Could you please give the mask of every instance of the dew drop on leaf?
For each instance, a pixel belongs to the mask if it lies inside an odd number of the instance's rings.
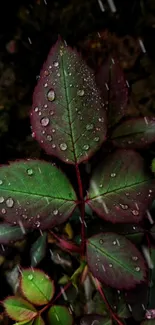
[[[33,275],[31,274],[27,276],[29,277],[28,278],[30,281],[33,280]]]
[[[137,261],[138,259],[138,257],[137,256],[133,256],[132,259],[132,260]]]
[[[3,215],[4,214],[6,213],[6,209],[3,208],[1,211]]]
[[[116,173],[111,173],[111,177],[115,177],[116,175]]]
[[[127,210],[129,208],[128,205],[126,205],[120,204],[120,206],[123,210]]]
[[[92,130],[94,127],[94,125],[92,124],[87,124],[86,127],[87,130]]]
[[[41,122],[41,125],[45,127],[49,124],[49,118],[45,117],[43,117],[40,122]]]
[[[6,201],[7,208],[8,207],[13,207],[14,203],[14,202],[12,198],[8,198]]]
[[[83,148],[84,150],[88,150],[89,149],[89,145],[84,145]]]
[[[58,214],[58,210],[57,209],[53,211],[53,214],[56,215]]]
[[[53,62],[54,67],[58,67],[59,65],[60,64],[56,61]]]
[[[103,239],[100,239],[99,242],[101,245],[105,242],[104,241]]]
[[[99,137],[95,137],[94,140],[96,142],[97,142],[101,139]]]
[[[113,245],[116,245],[118,243],[115,241],[113,241]]]
[[[34,175],[33,174],[33,170],[31,169],[27,169],[27,174],[30,176]]]
[[[67,148],[67,144],[65,143],[61,143],[60,145],[60,149],[63,151],[65,151]]]
[[[47,139],[48,141],[52,141],[52,136],[51,135],[47,135]]]
[[[1,181],[0,179],[0,185],[4,184],[3,183],[2,179]]]
[[[104,122],[104,118],[103,117],[98,119],[100,123],[101,121],[103,123]]]
[[[47,99],[50,101],[54,101],[55,97],[55,93],[53,89],[50,89],[47,94]]]
[[[39,108],[37,107],[35,107],[34,111],[37,112],[38,112]]]
[[[114,266],[111,264],[109,264],[109,267],[112,268]]]
[[[139,215],[139,211],[137,210],[132,210],[132,214],[135,216],[138,216]]]
[[[140,271],[140,267],[136,267],[135,269],[138,273]]]
[[[82,89],[83,90],[78,90],[77,93],[77,95],[81,97],[84,96],[84,90]]]
[[[3,203],[4,202],[4,198],[2,197],[0,197],[0,203]]]

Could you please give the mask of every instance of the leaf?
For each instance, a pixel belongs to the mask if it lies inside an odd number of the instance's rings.
[[[28,160],[24,161],[20,160],[10,164],[9,166],[2,166],[0,169],[0,189],[1,193],[0,202],[1,209],[0,212],[0,216],[4,218],[7,222],[15,224],[18,223],[22,229],[27,228],[37,228],[46,229],[51,228],[64,222],[72,213],[76,206],[76,195],[69,181],[63,172],[55,166],[44,161],[36,160]]]
[[[124,319],[129,318],[131,317],[131,315],[128,308],[127,307],[127,306],[124,300],[122,298],[120,301],[119,299],[117,314],[120,318],[126,318]]]
[[[44,232],[33,244],[31,248],[31,266],[35,267],[36,265],[40,263],[45,256],[46,254],[46,247],[47,233]]]
[[[141,322],[141,325],[155,325],[155,319],[145,319],[145,320]]]
[[[73,318],[68,309],[64,306],[58,305],[53,305],[49,310],[48,315],[48,319],[50,323],[50,324],[55,325],[61,325],[63,324],[68,325],[72,325],[73,323]]]
[[[24,236],[24,234],[21,228],[21,227],[16,226],[12,226],[6,223],[2,223],[4,224],[0,224],[0,243],[3,244],[7,244],[14,241],[17,241],[23,238]]]
[[[109,155],[106,160],[99,165],[94,172],[91,179],[86,201],[97,214],[102,218],[113,223],[128,223],[132,222],[137,223],[144,217],[146,210],[153,200],[155,192],[155,182],[151,174],[146,171],[143,158],[137,153],[131,150],[122,150],[120,149]]]
[[[33,325],[45,325],[45,323],[41,316],[38,316],[34,321]]]
[[[30,325],[34,324],[33,321],[33,320],[29,321],[28,322],[26,321],[19,322],[12,324],[15,325]]]
[[[33,319],[37,314],[37,312],[33,305],[30,304],[30,303],[23,299],[12,296],[12,297],[10,296],[3,301],[3,305],[7,313],[11,319],[18,321],[25,321],[25,320],[29,321]]]
[[[127,84],[124,75],[123,71],[119,65],[118,60],[113,58],[109,57],[102,67],[101,66],[96,76],[96,80],[97,84],[100,89],[105,102],[106,102],[106,106],[108,107],[108,125],[111,126],[117,123],[125,114],[125,109],[127,104],[128,98],[128,93]]]
[[[112,141],[115,146],[121,148],[132,148],[130,149],[139,148],[143,148],[149,144],[155,141],[155,118],[147,117],[141,117],[139,118],[132,118],[128,120],[123,122],[118,126],[116,127],[112,133],[111,138]]]
[[[96,325],[94,324],[99,325],[111,325],[112,323],[111,319],[110,318],[95,314],[88,314],[90,315],[85,315],[81,318],[80,323],[80,325],[94,325],[92,324]]]
[[[87,242],[87,260],[89,268],[95,278],[109,286],[119,289],[126,289],[133,288],[136,284],[140,283],[145,280],[146,274],[146,269],[145,262],[141,254],[135,246],[127,239],[123,236],[113,233],[101,233],[88,239]]]
[[[154,226],[150,229],[150,233],[153,239],[155,239],[155,225],[152,225]]]
[[[53,46],[43,67],[40,74],[40,78],[34,92],[33,99],[33,106],[30,114],[33,133],[33,135],[48,155],[53,155],[66,162],[72,164],[79,163],[86,160],[98,150],[106,137],[106,115],[103,103],[98,90],[93,72],[87,66],[80,55],[74,50],[67,46],[59,39],[56,44]]]
[[[47,275],[43,272],[37,269],[36,269],[32,271],[32,269],[24,269],[22,272],[21,277],[21,281],[20,285],[23,295],[31,302],[36,305],[43,305],[48,303],[53,297],[55,290],[54,286],[54,282],[50,279],[48,275]]]

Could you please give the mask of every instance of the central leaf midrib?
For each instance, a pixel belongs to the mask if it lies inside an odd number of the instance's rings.
[[[75,152],[74,139],[72,126],[70,112],[70,105],[68,93],[68,88],[66,82],[66,77],[64,73],[64,69],[63,54],[61,57],[62,62],[62,66],[63,78],[64,84],[65,94],[67,105],[68,118],[70,129],[71,143],[72,141],[73,153],[75,162],[76,164],[77,160]]]
[[[89,242],[92,247],[96,247],[94,248],[99,251],[101,253],[105,255],[117,264],[122,267],[126,270],[133,275],[136,275],[136,272],[132,272],[132,269],[130,269],[125,266],[123,265],[125,264],[119,263],[118,259],[116,259],[112,257],[110,256],[112,255],[110,255],[106,252],[102,250],[97,246],[94,244],[90,242]]]
[[[117,189],[102,193],[97,195],[93,197],[90,197],[90,200],[92,200],[98,197],[100,197],[106,195],[110,195],[108,194],[114,193],[118,191],[126,189],[137,186],[138,185],[140,185],[151,180],[152,179],[149,179],[145,180],[141,182],[133,184],[123,187],[117,188]]]
[[[12,189],[8,188],[10,189],[5,189],[1,187],[1,190],[4,191],[16,193],[23,194],[27,194],[31,196],[35,196],[47,198],[59,200],[62,200],[70,202],[74,202],[76,200],[71,200],[66,198],[62,198],[58,197],[60,198],[56,197],[47,195],[35,193],[33,193],[22,191]]]

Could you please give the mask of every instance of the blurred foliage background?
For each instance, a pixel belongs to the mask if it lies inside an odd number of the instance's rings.
[[[130,86],[130,94],[129,103],[127,110],[129,115],[151,115],[155,113],[155,0],[101,0],[53,0],[17,0],[15,1],[1,1],[0,4],[0,153],[0,163],[4,163],[9,160],[27,157],[39,157],[42,155],[41,150],[36,142],[32,139],[29,118],[29,112],[32,102],[33,91],[41,68],[51,47],[55,42],[58,36],[61,35],[69,45],[76,46],[83,54],[88,63],[95,69],[103,62],[109,52],[115,52],[125,73]],[[113,2],[113,8],[110,6]]]

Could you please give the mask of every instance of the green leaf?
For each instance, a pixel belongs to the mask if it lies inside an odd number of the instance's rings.
[[[45,256],[46,254],[46,247],[47,233],[44,232],[43,235],[39,236],[39,237],[33,244],[31,248],[31,266],[35,267],[38,263],[40,263]]]
[[[155,319],[145,319],[145,320],[141,322],[141,325],[155,325]]]
[[[155,157],[152,161],[151,168],[152,172],[155,173]]]
[[[33,325],[45,325],[45,323],[41,316],[38,316],[34,321]]]
[[[3,244],[7,244],[14,241],[17,241],[23,238],[24,237],[24,233],[21,228],[21,227],[16,226],[12,226],[6,223],[2,223],[4,224],[0,224],[0,243]]]
[[[40,145],[49,155],[53,155],[66,162],[72,164],[79,163],[86,160],[99,149],[102,143],[106,138],[106,113],[103,102],[100,96],[100,92],[96,85],[94,74],[85,63],[80,55],[74,50],[67,46],[59,39],[51,50],[40,74],[40,78],[34,92],[33,99],[33,106],[30,114],[33,134]]]
[[[126,318],[124,319],[129,318],[131,317],[131,314],[127,306],[127,305],[122,297],[121,298],[119,301],[117,308],[117,315],[121,318]]]
[[[29,321],[33,319],[37,314],[37,312],[33,305],[30,304],[30,303],[23,299],[12,296],[12,297],[10,296],[3,301],[3,305],[7,313],[11,319],[18,321]]]
[[[62,171],[55,166],[44,161],[36,160],[27,160],[25,161],[17,161],[7,166],[2,166],[0,169],[0,190],[1,194],[0,203],[1,208],[0,212],[0,216],[4,218],[7,222],[15,224],[18,223],[23,228],[39,228],[46,229],[51,228],[64,222],[72,213],[76,206],[76,195],[72,186],[66,176]]]
[[[125,222],[123,223],[133,222],[138,223],[144,216],[146,210],[153,200],[155,193],[155,182],[150,173],[146,171],[143,158],[137,153],[131,150],[118,150],[109,155],[106,160],[97,167],[92,176],[88,193],[87,202],[91,207],[101,218],[114,223],[118,223]]]
[[[29,321],[28,322],[26,321],[19,322],[12,324],[15,325],[30,325],[34,324],[33,321],[33,320]]]
[[[153,239],[155,239],[155,225],[152,225],[154,226],[150,229],[150,233]]]
[[[112,133],[111,138],[112,141],[114,145],[120,148],[132,148],[130,149],[139,148],[143,148],[149,144],[155,141],[155,118],[145,117],[142,117],[138,118],[132,118],[123,122],[118,126],[116,127]]]
[[[58,305],[54,305],[49,309],[48,316],[49,324],[52,325],[61,325],[63,324],[68,325],[72,325],[73,323],[73,318],[68,309],[64,306]]]
[[[87,240],[87,260],[89,268],[95,278],[109,286],[120,289],[126,289],[133,288],[136,284],[140,283],[145,280],[146,274],[146,269],[145,262],[141,254],[135,246],[127,239],[123,236],[113,233],[101,233],[92,237]]]
[[[148,299],[147,310],[154,309],[155,309],[155,301],[154,297],[155,293],[155,267],[154,269],[155,261],[155,246],[151,246],[150,250],[148,252],[150,256],[150,260],[152,265],[153,265],[153,268],[149,268],[149,277],[148,294]]]
[[[47,275],[43,272],[37,269],[31,270],[33,269],[25,269],[22,271],[21,278],[21,282],[20,284],[23,294],[28,300],[36,305],[43,305],[48,303],[53,297],[55,290],[54,286],[54,282],[50,279],[48,275]]]
[[[112,320],[110,318],[95,314],[88,314],[90,315],[85,315],[81,318],[80,323],[80,325],[91,325],[93,324],[96,325],[94,324],[99,325],[110,325],[112,324]]]

